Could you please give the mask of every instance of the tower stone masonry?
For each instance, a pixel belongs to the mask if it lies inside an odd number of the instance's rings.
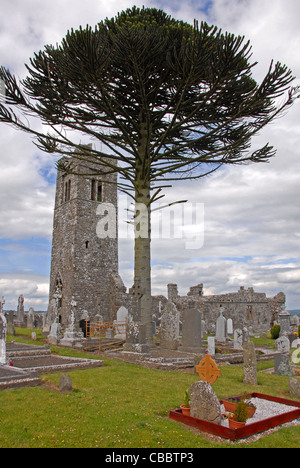
[[[49,304],[46,322],[46,328],[50,326],[58,317],[63,327],[70,324],[73,311],[76,323],[83,325],[83,320],[91,320],[97,315],[101,315],[104,321],[109,321],[111,317],[111,304],[109,292],[111,285],[111,279],[118,277],[118,241],[117,230],[105,225],[105,220],[108,213],[106,207],[110,205],[113,209],[109,212],[111,223],[117,226],[117,174],[108,174],[104,177],[95,175],[99,171],[99,165],[74,160],[72,164],[72,174],[58,170],[57,177],[52,246]],[[100,222],[104,227],[104,232],[100,236],[96,226]],[[69,161],[66,157],[61,160]],[[107,238],[105,233],[107,227]]]

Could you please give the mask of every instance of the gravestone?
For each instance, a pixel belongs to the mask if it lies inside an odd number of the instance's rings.
[[[279,375],[290,376],[294,376],[295,374],[290,364],[290,361],[289,354],[284,353],[286,354],[278,354],[274,356],[274,360],[275,374]]]
[[[126,335],[126,342],[123,346],[124,351],[137,353],[148,354],[150,349],[146,342],[146,328],[145,324],[131,320],[128,324]]]
[[[283,311],[278,315],[278,319],[280,327],[280,333],[279,337],[290,334],[290,313],[287,311]]]
[[[1,300],[0,298],[0,365],[5,365],[7,360],[6,357],[6,343],[7,323],[6,318],[5,318],[3,310],[3,306],[5,303],[3,296]]]
[[[9,334],[15,336],[15,330],[13,322],[14,322],[14,313],[11,309],[8,314],[7,325],[7,334]]]
[[[291,377],[289,380],[289,389],[292,394],[299,399],[300,397],[300,379],[296,377],[295,378]]]
[[[188,309],[183,311],[182,332],[182,350],[193,352],[201,352],[201,341],[202,331],[201,333],[202,325],[202,316],[201,312],[197,309]]]
[[[77,324],[75,324],[75,315],[73,311],[71,313],[71,322],[70,326],[66,329],[64,336],[61,339],[60,344],[67,347],[71,347],[82,348],[84,344],[84,334]]]
[[[30,308],[27,315],[27,329],[31,329],[34,328],[34,310],[31,306]]]
[[[215,337],[217,342],[226,342],[227,334],[227,321],[225,317],[223,315],[223,309],[224,308],[220,307],[220,314],[216,322],[216,335]]]
[[[243,343],[248,342],[249,342],[250,338],[249,333],[249,331],[247,327],[243,327]]]
[[[177,350],[179,345],[179,319],[180,315],[174,303],[168,301],[164,307],[162,313],[160,331],[160,346],[164,349]]]
[[[276,341],[276,346],[279,352],[282,353],[289,353],[290,351],[290,342],[289,338],[285,335],[281,335]]]
[[[249,341],[248,342],[244,342],[243,347],[244,369],[244,378],[243,382],[246,384],[253,385],[257,385],[257,361],[254,343]]]
[[[207,351],[208,349],[208,354],[211,355],[215,355],[215,337],[208,337],[207,340],[208,346]]]
[[[25,315],[24,308],[24,296],[22,295],[20,295],[18,299],[17,314],[16,320],[15,322],[15,326],[20,327],[24,327],[24,319]]]
[[[59,322],[59,318],[57,316],[56,320],[51,326],[50,332],[48,338],[48,343],[52,345],[56,345],[60,343],[60,342],[63,338],[64,337],[61,325]]]
[[[229,335],[233,335],[233,322],[231,318],[230,317],[227,321],[227,334]]]
[[[33,341],[37,341],[37,336],[36,332],[32,332],[31,334],[31,338]]]
[[[69,375],[65,374],[62,374],[60,378],[59,388],[61,393],[65,393],[64,394],[72,392],[72,381]]]
[[[243,350],[243,331],[240,329],[236,329],[234,332],[234,349],[239,350]]]
[[[122,306],[118,309],[117,314],[117,318],[114,322],[117,332],[115,336],[116,339],[125,340],[126,338],[126,332],[128,317],[128,310],[123,306]]]
[[[190,385],[190,416],[196,418],[202,419],[216,424],[221,424],[221,405],[210,383],[203,381],[198,381]]]

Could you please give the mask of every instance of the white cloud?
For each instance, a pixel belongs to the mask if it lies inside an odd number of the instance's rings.
[[[47,310],[49,290],[48,277],[47,277],[30,273],[28,274],[13,274],[1,275],[0,282],[0,287],[1,295],[5,295],[5,310],[10,310],[8,309],[17,310],[17,300],[20,294],[23,294],[25,299],[24,304],[26,310],[32,307],[36,310]]]

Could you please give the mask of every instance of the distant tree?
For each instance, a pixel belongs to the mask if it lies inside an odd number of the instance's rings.
[[[150,264],[151,204],[162,197],[162,189],[174,180],[199,179],[226,164],[240,164],[266,161],[276,153],[270,144],[251,151],[252,137],[289,107],[297,96],[297,89],[289,87],[294,78],[287,66],[272,62],[261,85],[253,79],[252,70],[256,63],[251,63],[251,45],[242,37],[232,35],[206,23],[191,25],[174,19],[161,10],[133,7],[111,19],[103,20],[93,29],[89,26],[68,32],[60,45],[47,46],[30,60],[27,77],[20,82],[3,66],[0,70],[0,78],[5,82],[6,102],[0,105],[0,121],[34,135],[36,144],[42,151],[69,156],[71,164],[65,164],[61,169],[72,172],[72,159],[79,159],[83,162],[99,163],[99,174],[119,172],[119,189],[130,195],[136,203],[136,214],[144,205],[145,227],[135,239],[135,286],[139,285],[143,295],[141,301],[141,320],[147,329],[147,341],[151,342],[151,269]],[[102,144],[91,149],[81,146],[74,136],[74,131]],[[34,129],[23,116],[37,116],[45,126],[45,130]],[[284,95],[285,99],[280,104],[278,99]],[[100,169],[100,163],[105,165],[105,170]]]

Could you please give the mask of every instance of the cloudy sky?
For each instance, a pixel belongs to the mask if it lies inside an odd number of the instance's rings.
[[[188,198],[189,204],[182,208],[185,217],[184,228],[187,236],[192,236],[188,226],[198,229],[197,237],[169,239],[168,228],[160,228],[152,242],[153,278],[153,293],[166,295],[166,284],[177,282],[180,294],[184,296],[192,285],[204,283],[205,294],[212,294],[237,291],[241,285],[272,296],[282,291],[287,295],[287,309],[300,309],[300,99],[287,114],[264,130],[258,138],[256,144],[269,142],[277,148],[277,156],[268,164],[264,164],[225,168],[203,181],[177,183],[165,193],[167,203]],[[267,72],[272,59],[287,64],[297,78],[295,84],[300,84],[300,0],[186,0],[135,0],[41,0],[0,0],[0,64],[8,68],[20,78],[26,75],[25,62],[45,45],[59,43],[69,28],[89,24],[93,26],[99,21],[133,5],[162,8],[174,17],[190,22],[195,18],[217,25],[227,31],[247,36],[253,47],[253,59],[259,62],[253,72],[255,78],[260,81]],[[55,182],[54,160],[37,150],[30,137],[2,124],[0,130],[0,294],[5,296],[7,308],[16,308],[19,293],[25,295],[25,309],[47,310]],[[123,219],[120,215],[120,273],[127,287],[132,286],[133,241],[125,238]],[[162,222],[157,211],[154,222]],[[193,209],[198,218],[189,218]],[[175,217],[180,215],[178,206],[174,211]]]

